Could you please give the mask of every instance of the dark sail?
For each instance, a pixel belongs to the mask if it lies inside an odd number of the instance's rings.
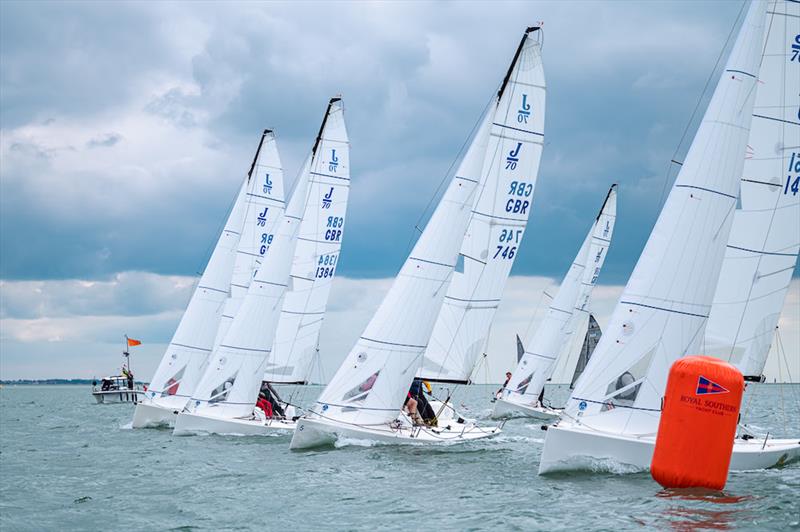
[[[574,388],[575,383],[584,370],[596,346],[599,342],[602,335],[600,327],[593,315],[590,314],[587,330],[571,383],[569,388]]]

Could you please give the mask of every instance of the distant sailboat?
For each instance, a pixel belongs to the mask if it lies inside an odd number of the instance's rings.
[[[206,370],[191,400],[177,418],[174,433],[178,435],[197,433],[242,434],[264,434],[277,430],[292,430],[295,424],[291,416],[267,417],[266,413],[256,407],[264,373],[271,356],[277,329],[285,304],[286,287],[299,281],[290,276],[293,264],[304,264],[308,268],[315,268],[321,257],[314,255],[316,248],[302,247],[298,258],[297,249],[299,239],[340,242],[344,220],[334,220],[327,212],[331,189],[345,190],[349,179],[339,175],[339,164],[345,174],[349,172],[348,145],[340,98],[334,98],[329,102],[320,132],[263,262],[256,272],[223,339],[213,351]],[[304,270],[303,277],[313,285],[312,273]]]
[[[201,378],[206,361],[214,346],[216,335],[222,319],[225,303],[234,292],[234,267],[242,268],[240,245],[249,245],[249,241],[241,242],[243,232],[250,234],[245,225],[256,225],[263,230],[251,234],[263,234],[266,221],[262,225],[260,211],[245,223],[245,217],[255,203],[283,211],[283,177],[280,171],[275,172],[277,154],[274,134],[268,129],[262,135],[251,167],[243,183],[210,259],[182,317],[177,329],[148,387],[147,392],[136,407],[132,424],[133,428],[139,428],[173,423],[178,411],[184,407]]]
[[[517,218],[530,208],[531,176],[518,173],[518,168],[529,168],[528,158],[537,157],[541,148],[529,149],[530,143],[541,143],[542,132],[515,121],[522,110],[524,119],[543,110],[537,107],[544,90],[540,58],[540,44],[532,35],[539,28],[529,28],[525,33],[496,98],[488,110],[459,167],[427,225],[379,308],[352,350],[308,414],[299,419],[291,444],[293,449],[329,444],[341,437],[382,441],[388,443],[432,443],[465,441],[490,436],[499,432],[497,427],[484,428],[462,419],[440,420],[439,426],[415,425],[402,411],[411,384],[422,364],[422,360],[459,259],[459,251],[473,216],[474,207],[483,187],[495,187],[499,173],[517,173],[514,190],[496,190],[495,201],[510,205],[508,213]],[[513,235],[506,235],[500,254],[506,259],[516,243]],[[490,251],[486,249],[470,257],[485,262]],[[499,153],[504,157],[487,157],[487,153]]]
[[[596,470],[607,463],[634,469],[649,469],[659,423],[662,399],[670,365],[679,358],[701,352],[705,327],[729,238],[750,128],[765,35],[766,2],[752,2],[721,78],[675,182],[646,245],[597,348],[570,397],[560,420],[547,431],[538,473],[577,469]],[[784,440],[765,438],[761,440],[735,440],[730,468],[736,470],[770,467],[800,455],[798,439]],[[770,11],[770,22],[786,19],[798,30],[798,3],[774,2]],[[798,32],[793,31],[778,53],[794,70],[789,47]]]
[[[493,415],[498,417],[515,416],[531,417],[547,421],[556,419],[560,412],[541,403],[545,383],[550,377],[560,355],[564,356],[564,346],[569,345],[576,324],[584,316],[588,316],[590,297],[604,262],[610,245],[616,218],[616,185],[612,185],[596,218],[569,270],[551,303],[546,314],[518,364],[494,405]]]
[[[800,242],[800,129],[797,103],[800,92],[800,24],[795,16],[798,7],[779,1],[773,9],[758,77],[759,83],[754,106],[753,119],[740,187],[740,205],[735,212],[730,236],[705,334],[705,353],[727,360],[739,368],[748,381],[762,381],[764,368],[796,264]]]

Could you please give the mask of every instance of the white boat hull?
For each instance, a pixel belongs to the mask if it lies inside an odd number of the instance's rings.
[[[129,403],[138,403],[143,396],[143,392],[139,390],[127,390],[121,390],[93,391],[92,394],[98,404]]]
[[[331,445],[342,440],[357,440],[397,445],[420,445],[460,443],[494,436],[501,432],[501,427],[479,427],[469,422],[464,424],[451,421],[444,427],[433,427],[402,425],[396,428],[388,425],[370,426],[344,425],[331,420],[303,417],[298,420],[296,429],[289,449],[297,450]]]
[[[545,407],[519,404],[501,399],[496,399],[491,418],[513,418],[520,417],[531,418],[545,422],[552,422],[558,419],[561,412],[562,411]]]
[[[539,467],[539,475],[563,471],[608,471],[622,473],[629,473],[649,470],[655,446],[655,436],[648,436],[639,438],[614,434],[602,433],[580,426],[549,426]],[[730,471],[759,470],[781,465],[800,458],[800,438],[796,439],[766,439],[735,440],[730,466]]]
[[[296,422],[289,420],[267,419],[269,420],[225,418],[206,416],[181,411],[176,420],[173,435],[180,435],[216,434],[225,435],[255,435],[262,436],[293,432],[296,426]]]
[[[163,407],[148,401],[138,403],[135,410],[131,428],[149,428],[169,426],[173,426],[177,417],[177,413],[175,409]]]

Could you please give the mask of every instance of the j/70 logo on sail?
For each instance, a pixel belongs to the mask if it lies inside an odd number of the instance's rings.
[[[335,149],[332,149],[331,159],[329,165],[329,171],[334,173],[337,171],[338,165],[338,157],[336,156]]]
[[[521,149],[522,143],[518,141],[516,148],[512,149],[509,153],[506,160],[506,170],[515,170],[519,159],[519,153]]]
[[[697,385],[696,390],[696,395],[717,394],[729,393],[729,390],[718,384],[702,376],[699,376]]]
[[[334,189],[335,188],[331,187],[329,192],[328,193],[324,195],[322,202],[322,208],[324,209],[328,209],[331,207],[332,203],[332,197]]]
[[[527,94],[522,94],[522,101],[520,109],[518,111],[518,115],[517,117],[518,123],[523,123],[528,124],[528,119],[531,113],[530,110],[531,106],[527,101]]]
[[[271,192],[273,183],[270,179],[270,174],[266,173],[265,179],[265,183],[263,185],[263,192],[271,195]]]

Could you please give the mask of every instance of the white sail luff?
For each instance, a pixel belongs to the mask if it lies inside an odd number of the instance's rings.
[[[603,336],[567,404],[565,416],[601,430],[630,435],[654,434],[657,428],[661,401],[669,367],[677,358],[698,352],[729,235],[752,115],[757,73],[763,41],[765,6],[764,2],[753,2],[686,158],[648,241],[614,312]]]
[[[290,289],[286,293],[273,347],[264,376],[265,381],[280,383],[307,383],[317,348],[320,330],[324,319],[332,283],[338,264],[344,231],[350,184],[349,143],[341,102],[336,101],[328,114],[322,138],[317,149],[320,171],[311,175],[310,189],[303,219],[301,223],[291,273]]]
[[[477,193],[474,207],[460,252],[459,262],[463,264],[463,270],[455,272],[425,353],[419,376],[430,380],[467,382],[487,344],[490,328],[523,237],[530,212],[537,179],[543,144],[546,87],[539,43],[530,39],[521,52],[518,67],[510,78],[496,111],[487,153],[488,173]],[[516,166],[516,172],[509,172],[507,166]]]
[[[736,212],[706,331],[705,352],[736,364],[745,376],[757,378],[762,375],[800,249],[800,194],[791,189],[800,174],[800,120],[797,103],[800,92],[800,42],[796,42],[800,31],[800,4],[780,0],[770,3],[766,26],[768,30],[760,69],[752,122],[741,182],[740,199],[741,206]]]
[[[274,237],[274,232],[285,210],[283,174],[274,133],[270,130],[265,130],[249,178],[248,188],[245,197],[245,213],[243,227],[237,248],[230,284],[229,296],[225,301],[214,343],[215,349],[225,336],[248,288],[254,273]]]

